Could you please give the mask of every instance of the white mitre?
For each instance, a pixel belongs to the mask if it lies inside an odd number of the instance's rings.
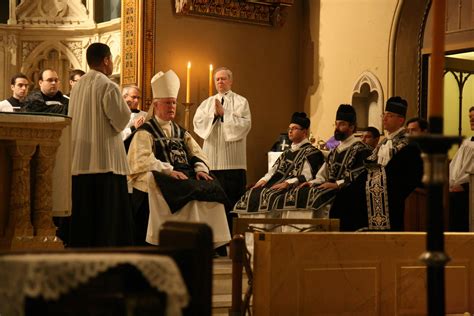
[[[169,70],[165,73],[161,72],[161,71],[154,75],[154,76],[151,80],[152,91],[153,93],[153,98],[177,98],[180,86],[180,80],[176,74],[173,70]]]

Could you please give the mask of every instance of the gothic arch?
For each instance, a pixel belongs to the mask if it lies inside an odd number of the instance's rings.
[[[403,97],[407,100],[409,105],[407,113],[407,117],[419,116],[421,104],[421,51],[423,43],[424,31],[431,0],[424,0],[422,1],[402,1],[401,5],[397,8],[397,13],[393,23],[393,32],[391,38],[392,71],[391,76],[391,95],[398,95]]]
[[[68,82],[69,72],[72,69],[82,69],[83,67],[81,63],[70,49],[64,45],[56,41],[44,41],[35,47],[29,53],[27,50],[23,50],[21,72],[25,73],[36,86],[38,79],[38,73],[41,68],[50,67],[55,69],[62,82],[61,90],[65,93],[69,90]]]
[[[356,81],[352,94],[352,104],[356,110],[358,125],[362,130],[369,126],[373,126],[381,130],[382,126],[381,115],[383,113],[384,97],[382,86],[378,78],[370,71],[364,71]]]

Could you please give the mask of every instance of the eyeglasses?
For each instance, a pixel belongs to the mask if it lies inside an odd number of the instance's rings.
[[[55,83],[59,82],[59,79],[58,78],[50,78],[43,80],[46,81],[49,83],[50,83],[57,82]]]
[[[382,118],[387,117],[387,118],[398,117],[403,117],[400,115],[388,112],[385,112],[381,114],[381,116]]]
[[[302,128],[294,127],[289,127],[287,131],[289,132],[295,130],[304,130]]]

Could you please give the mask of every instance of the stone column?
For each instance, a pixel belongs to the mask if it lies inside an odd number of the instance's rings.
[[[36,161],[36,172],[34,176],[35,180],[34,196],[34,200],[32,214],[32,219],[35,235],[36,236],[41,237],[48,236],[53,238],[56,234],[56,228],[52,220],[52,211],[53,207],[52,194],[52,175],[55,159],[57,149],[59,144],[55,145],[40,143],[35,157]]]
[[[7,22],[10,26],[11,25],[17,24],[16,13],[16,0],[10,0],[9,11],[9,18]]]
[[[36,149],[36,145],[31,143],[21,143],[16,141],[8,146],[8,152],[11,158],[12,162],[11,187],[10,192],[10,209],[7,229],[8,235],[12,234],[12,239],[17,239],[32,238],[34,233],[30,215],[31,204],[30,197],[30,164],[31,158]]]

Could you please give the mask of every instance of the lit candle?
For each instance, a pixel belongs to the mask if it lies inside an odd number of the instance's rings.
[[[192,62],[188,61],[187,68],[187,78],[186,95],[186,103],[189,103],[190,101],[190,81],[191,67],[191,63]]]
[[[213,66],[211,63],[209,66],[209,96],[212,96],[213,94]]]
[[[433,126],[432,133],[442,133],[443,100],[443,82],[445,51],[444,43],[445,33],[445,0],[434,0],[432,6],[433,15],[432,32],[432,52],[430,60],[430,70],[429,101],[428,112],[430,119],[434,118],[438,118],[441,122],[440,126]]]

